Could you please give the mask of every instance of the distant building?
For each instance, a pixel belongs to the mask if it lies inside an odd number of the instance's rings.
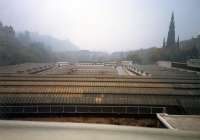
[[[172,11],[171,21],[170,22],[168,34],[167,39],[165,44],[165,38],[163,41],[163,48],[167,48],[176,47],[178,46],[179,48],[179,36],[178,39],[178,43],[176,43],[175,38],[175,25],[174,14]]]

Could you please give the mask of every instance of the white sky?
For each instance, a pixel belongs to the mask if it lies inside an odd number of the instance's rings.
[[[161,46],[164,35],[166,37],[172,10],[175,12],[176,33],[180,35],[180,39],[187,39],[200,33],[200,0],[0,0],[0,20],[5,24],[12,25],[18,31],[22,31],[27,30],[53,36],[62,39],[68,38],[82,49],[87,49],[95,51],[109,51],[107,52],[132,50],[154,46]]]

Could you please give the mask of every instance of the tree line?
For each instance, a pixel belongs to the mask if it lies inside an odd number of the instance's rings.
[[[200,57],[200,35],[195,38],[194,38],[180,42],[180,46],[179,47],[163,48],[158,48],[154,47],[147,49],[143,49],[129,52],[127,56],[127,60],[130,60],[134,62],[134,63],[143,64],[152,64],[160,60],[168,61],[185,62],[190,59],[199,59]]]
[[[23,63],[28,62],[48,62],[55,61],[55,58],[53,53],[49,47],[40,42],[33,42],[29,39],[28,34],[24,33],[23,32],[23,36],[17,36],[12,26],[4,26],[0,21],[0,65],[6,65]]]

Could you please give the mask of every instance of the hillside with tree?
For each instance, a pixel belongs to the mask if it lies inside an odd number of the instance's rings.
[[[35,33],[27,31],[19,33],[16,34],[16,35],[19,40],[23,42],[25,42],[25,40],[30,40],[27,42],[40,42],[44,44],[46,46],[50,47],[53,52],[58,52],[71,51],[75,51],[79,50],[79,48],[69,40],[67,39],[64,40],[58,39],[54,37],[46,35],[40,35],[39,33]]]
[[[0,24],[0,65],[6,65],[23,63],[28,62],[50,62],[55,61],[55,57],[53,53],[49,47],[44,45],[44,43],[40,42],[34,42],[30,40],[26,35],[23,40],[18,38],[16,35],[16,33],[12,26],[4,26],[1,22]]]
[[[0,22],[0,65],[7,65],[23,63],[28,62],[54,62],[59,59],[57,54],[61,52],[73,51],[77,51],[78,47],[68,40],[60,40],[56,38],[50,36],[40,35],[38,33],[34,33],[26,31],[20,33],[16,33],[12,26],[8,26],[4,25]]]

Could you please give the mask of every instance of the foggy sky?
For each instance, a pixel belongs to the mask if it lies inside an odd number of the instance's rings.
[[[175,14],[176,36],[179,34],[181,40],[190,38],[200,33],[200,0],[0,0],[0,21],[7,25],[11,25],[18,31],[23,31],[28,30],[34,32],[39,32],[40,34],[49,35],[62,39],[68,38],[82,49],[87,49],[95,51],[109,51],[107,52],[118,51],[135,50],[141,48],[145,48],[153,46],[161,46],[163,37],[167,35],[171,13],[173,10]]]

